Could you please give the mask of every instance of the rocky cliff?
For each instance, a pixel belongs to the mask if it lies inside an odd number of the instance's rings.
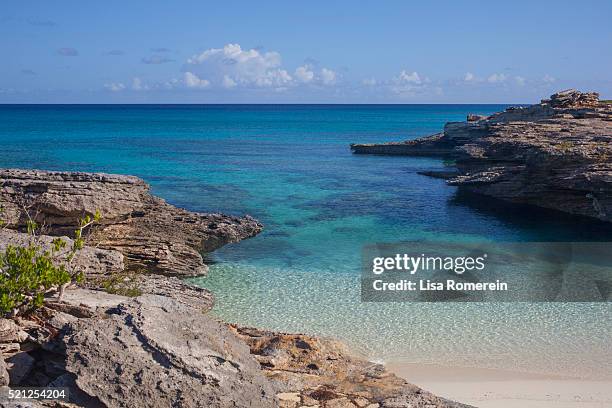
[[[595,218],[608,222],[612,221],[612,104],[600,102],[598,94],[568,90],[553,95],[539,104],[526,107],[514,107],[487,117],[469,115],[466,122],[450,122],[445,125],[443,133],[404,142],[379,144],[352,144],[351,149],[358,154],[437,156],[454,160],[457,171],[434,174],[448,179],[448,184],[457,186],[464,190],[513,202],[529,204]]]
[[[208,290],[192,286],[171,275],[193,275],[205,271],[200,253],[256,234],[263,227],[251,217],[238,218],[217,214],[196,214],[174,207],[151,195],[145,183],[134,177],[99,174],[45,172],[30,170],[0,170],[0,199],[7,228],[0,229],[0,250],[8,245],[25,245],[30,238],[23,231],[28,214],[44,226],[45,234],[36,239],[43,248],[49,245],[54,236],[69,235],[80,217],[100,210],[104,217],[79,256],[78,265],[86,274],[86,287],[69,287],[60,301],[51,293],[42,309],[19,317],[0,319],[0,386],[36,386],[67,387],[70,392],[69,402],[46,401],[23,404],[0,400],[0,406],[131,407],[272,407],[295,408],[463,407],[463,405],[437,397],[389,373],[381,366],[354,356],[340,343],[304,335],[279,333],[227,325],[207,315],[213,304],[213,296]],[[128,288],[131,297],[125,296],[121,289]],[[113,282],[112,292],[105,283]]]
[[[0,171],[0,202],[4,207],[4,219],[9,228],[24,230],[28,212],[49,236],[71,235],[80,218],[100,211],[103,220],[95,229],[90,243],[99,248],[116,250],[123,254],[128,268],[145,270],[167,275],[186,276],[202,275],[207,270],[200,253],[210,252],[226,244],[236,242],[255,235],[262,230],[262,225],[248,215],[242,218],[219,214],[199,214],[177,208],[150,194],[148,184],[136,177],[118,175],[9,169]]]

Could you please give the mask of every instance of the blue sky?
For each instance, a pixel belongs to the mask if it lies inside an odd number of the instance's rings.
[[[612,98],[612,1],[362,1],[213,1],[54,1],[4,0],[0,13],[0,103],[464,103],[530,103],[565,87],[599,91],[603,97]]]

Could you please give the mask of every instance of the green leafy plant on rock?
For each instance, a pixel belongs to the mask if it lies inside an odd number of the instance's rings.
[[[141,295],[142,291],[138,285],[138,272],[133,272],[126,271],[114,274],[100,281],[99,284],[107,293],[130,297],[136,297]]]
[[[58,291],[60,299],[66,286],[73,282],[81,282],[83,278],[83,273],[75,264],[76,257],[85,244],[84,234],[87,229],[100,220],[100,215],[97,211],[93,217],[89,215],[80,220],[71,246],[66,240],[59,238],[53,239],[50,245],[43,246],[37,234],[39,227],[29,216],[26,224],[29,241],[27,245],[8,245],[0,254],[0,313],[4,315],[9,314],[14,315],[27,310],[41,307],[44,303],[46,296]]]

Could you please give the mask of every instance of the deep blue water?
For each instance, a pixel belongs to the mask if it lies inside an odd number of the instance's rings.
[[[439,132],[447,121],[464,120],[467,113],[487,114],[504,109],[503,105],[68,105],[16,106],[0,105],[0,167],[16,167],[137,174],[151,184],[153,191],[173,204],[193,210],[253,215],[265,224],[266,230],[258,237],[221,249],[210,256],[211,273],[196,282],[213,289],[219,298],[216,313],[228,320],[280,329],[332,335],[343,338],[376,358],[404,358],[414,361],[435,362],[439,350],[447,350],[443,361],[466,365],[478,355],[483,355],[480,365],[494,365],[500,350],[532,351],[531,366],[516,369],[556,370],[561,366],[575,368],[577,364],[566,352],[575,349],[577,359],[607,360],[609,370],[610,357],[603,340],[611,329],[609,306],[568,305],[561,311],[550,305],[461,305],[368,305],[359,302],[358,269],[363,244],[432,237],[451,240],[552,241],[612,240],[612,227],[543,210],[533,210],[460,194],[440,180],[418,175],[417,171],[444,168],[442,160],[425,158],[359,156],[350,154],[350,142],[379,142],[407,139]],[[481,340],[482,333],[489,333],[485,346]]]

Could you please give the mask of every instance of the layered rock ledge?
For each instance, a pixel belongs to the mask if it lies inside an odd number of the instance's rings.
[[[190,212],[173,206],[150,194],[149,186],[138,177],[98,173],[56,172],[33,170],[9,169],[0,171],[0,201],[4,208],[4,219],[9,228],[21,230],[25,229],[28,212],[38,224],[43,226],[46,234],[54,236],[71,235],[80,218],[100,212],[103,220],[94,230],[90,240],[92,245],[99,248],[118,251],[124,255],[127,268],[135,270],[140,269],[165,275],[192,276],[204,274],[207,270],[201,254],[255,235],[262,230],[262,225],[252,217],[236,217],[220,214],[203,214]]]
[[[612,103],[600,102],[598,93],[583,93],[572,89],[557,93],[535,105],[524,107],[512,107],[487,117],[470,114],[465,122],[450,122],[446,124],[442,133],[418,139],[395,143],[373,144],[352,144],[351,148],[355,154],[375,154],[443,157],[455,161],[456,172],[430,172],[425,174],[447,179],[448,183],[464,190],[512,202],[528,204],[594,218],[608,222],[612,222]]]

